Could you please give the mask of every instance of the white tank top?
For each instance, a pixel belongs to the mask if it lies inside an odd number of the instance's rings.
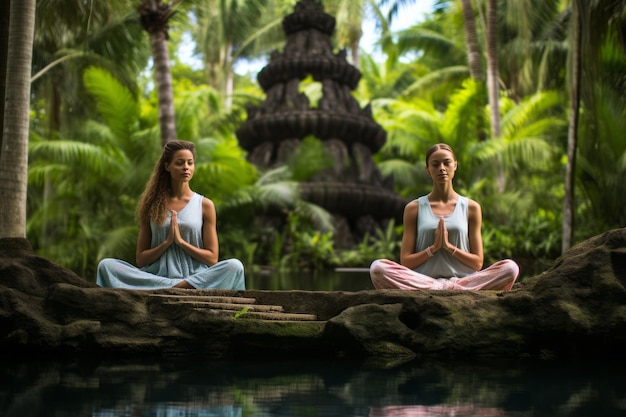
[[[441,249],[424,263],[413,269],[417,272],[435,278],[465,277],[476,271],[459,261],[445,250]],[[464,251],[469,251],[468,218],[468,197],[459,196],[455,209],[450,215],[444,216],[446,227],[448,231],[448,239],[451,244]],[[415,252],[422,251],[434,243],[436,229],[441,216],[436,216],[432,210],[427,196],[418,197],[419,206]]]

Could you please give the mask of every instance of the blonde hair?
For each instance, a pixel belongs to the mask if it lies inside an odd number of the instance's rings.
[[[157,224],[163,224],[167,215],[167,203],[168,199],[171,195],[171,181],[170,174],[165,168],[165,163],[171,163],[174,154],[180,150],[190,150],[195,160],[195,146],[192,142],[175,140],[166,143],[164,147],[160,158],[156,164],[147,183],[144,191],[140,197],[137,209],[137,216],[140,222],[153,222]]]
[[[456,156],[454,152],[450,146],[444,143],[440,143],[433,145],[426,153],[426,166],[428,166],[428,162],[431,155],[436,151],[441,149],[446,150],[452,153],[454,159],[456,162]]]

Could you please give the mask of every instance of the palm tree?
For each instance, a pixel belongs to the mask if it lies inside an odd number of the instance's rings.
[[[574,191],[576,159],[580,105],[581,56],[581,6],[577,0],[572,0],[571,63],[570,114],[567,148],[567,159],[565,179],[565,193],[563,205],[562,244],[562,251],[563,253],[570,248],[574,227]]]
[[[112,0],[104,2],[85,2],[79,0],[42,0],[37,2],[37,12],[33,64],[33,99],[36,131],[48,137],[68,134],[78,121],[91,117],[87,112],[88,106],[84,105],[86,93],[81,82],[82,71],[90,65],[99,65],[111,71],[130,88],[135,89],[137,75],[145,68],[150,54],[149,50],[141,41],[144,34],[137,22],[137,14],[133,7],[134,0]],[[39,121],[39,114],[45,116]]]
[[[325,3],[325,12],[336,17],[336,28],[335,35],[337,42],[337,46],[349,48],[351,56],[352,65],[358,68],[360,67],[359,49],[359,45],[362,34],[362,23],[365,17],[366,7],[369,5],[375,8],[376,6],[373,0],[327,0]]]
[[[34,133],[30,144],[28,236],[39,253],[89,279],[94,277],[94,270],[100,257],[111,256],[133,262],[138,228],[134,214],[137,200],[162,149],[155,123],[157,115],[150,103],[139,98],[108,71],[97,67],[89,67],[84,74],[83,81],[98,110],[98,117],[84,122],[74,133],[77,138],[46,139]],[[213,91],[201,88],[181,92],[178,97],[178,125],[197,146],[196,174],[194,178],[194,190],[213,199],[218,207],[240,188],[253,183],[256,179],[256,170],[246,161],[244,153],[237,145],[232,129],[222,137],[217,126],[224,121],[214,119],[210,125],[202,125],[198,122],[210,119],[211,110],[205,107]],[[54,183],[54,187],[46,188],[48,182]]]
[[[623,227],[626,222],[623,197],[626,192],[626,184],[622,179],[626,171],[626,145],[623,140],[625,104],[626,47],[623,36],[626,25],[626,1],[620,0],[611,2],[595,2],[582,9],[582,3],[577,3],[580,18],[578,22],[572,21],[572,29],[576,24],[580,25],[580,56],[586,57],[581,62],[580,70],[590,82],[580,83],[579,97],[580,107],[577,145],[573,152],[575,164],[572,169],[576,174],[575,185],[581,185],[581,197],[589,204],[571,204],[578,209],[571,218],[584,216],[578,227],[572,228],[579,239],[585,238],[596,230],[604,231],[608,228]],[[586,211],[581,208],[586,206],[591,209]],[[573,83],[573,73],[569,76]],[[570,41],[576,41],[573,35]],[[587,227],[595,225],[591,230]]]
[[[430,189],[429,179],[425,176],[423,156],[433,142],[445,142],[452,145],[459,159],[459,167],[455,179],[455,189],[481,202],[485,218],[485,253],[494,260],[503,256],[536,259],[547,257],[551,259],[558,255],[559,232],[554,213],[558,213],[562,187],[559,140],[566,130],[566,121],[560,110],[563,106],[563,99],[558,92],[541,92],[518,103],[510,98],[502,98],[502,134],[500,139],[488,139],[481,141],[472,134],[478,125],[488,122],[488,111],[481,85],[468,78],[461,89],[451,96],[447,108],[441,110],[429,100],[404,97],[396,100],[380,99],[373,101],[374,115],[388,133],[388,141],[376,156],[378,166],[384,176],[392,176],[398,192],[408,198],[426,194]],[[500,193],[494,180],[501,169],[509,187]]]
[[[442,111],[428,101],[417,99],[400,99],[396,100],[380,99],[373,102],[375,115],[388,132],[388,140],[381,152],[379,165],[384,172],[394,173],[396,177],[409,179],[407,175],[388,169],[385,164],[392,159],[402,159],[414,165],[416,160],[421,160],[426,150],[437,140],[452,144],[465,170],[459,171],[457,180],[466,185],[476,182],[484,182],[484,177],[493,178],[497,172],[493,169],[494,165],[504,166],[507,180],[517,183],[521,182],[522,171],[527,168],[527,172],[535,172],[543,168],[555,156],[557,143],[553,138],[562,135],[565,124],[563,118],[557,112],[563,104],[558,92],[540,92],[518,103],[509,98],[503,99],[503,128],[500,140],[491,139],[482,142],[472,135],[473,127],[487,117],[486,106],[480,105],[481,99],[480,85],[468,79],[461,88],[452,96],[446,109]],[[415,176],[412,181],[403,182],[399,184],[416,183]]]
[[[275,32],[279,27],[283,15],[278,13],[286,9],[284,4],[279,8],[274,8],[274,2],[267,2],[263,0],[242,1],[234,0],[222,1],[210,0],[199,3],[194,9],[197,24],[194,36],[205,65],[208,83],[225,97],[227,110],[231,108],[234,85],[234,65],[237,58],[251,52],[250,48],[256,38],[265,36],[269,32]]]
[[[565,79],[563,65],[568,55],[567,34],[567,26],[570,15],[562,0],[520,0],[513,2],[499,2],[500,25],[499,30],[499,75],[502,88],[509,95],[517,100],[543,89],[564,88]]]
[[[149,33],[151,50],[154,62],[156,86],[159,104],[159,121],[161,136],[161,141],[163,145],[169,141],[177,139],[175,123],[172,84],[168,49],[167,45],[169,21],[173,14],[173,9],[181,0],[174,0],[170,2],[163,2],[160,0],[143,0],[137,10],[141,17],[141,23],[145,30]]]
[[[497,45],[498,35],[497,18],[498,20],[497,0],[486,0],[487,5],[486,42],[487,83],[488,100],[490,111],[491,138],[500,138],[500,116],[499,99],[500,95],[498,65],[498,50]],[[479,58],[479,49],[474,14],[470,0],[461,0],[462,6],[463,18],[468,58],[468,62],[472,76],[476,80],[482,81],[482,65]],[[504,179],[500,174],[497,179],[501,191],[504,191]]]
[[[30,78],[35,20],[36,0],[11,1],[10,10],[9,31],[6,66],[2,68],[2,76],[6,76],[6,85],[2,100],[5,101],[0,155],[0,196],[3,201],[3,214],[0,223],[0,238],[26,238],[27,159],[28,153],[29,113],[30,99]]]
[[[484,81],[484,74],[482,66],[480,47],[476,30],[475,20],[471,0],[461,0],[462,5],[466,47],[467,47],[468,63],[470,69],[470,73],[473,79],[477,81]]]
[[[132,261],[137,230],[134,213],[137,198],[141,192],[154,162],[160,153],[161,148],[157,132],[141,129],[142,124],[151,125],[152,120],[140,123],[139,104],[131,92],[104,69],[91,67],[85,71],[83,80],[86,88],[96,100],[101,122],[87,121],[75,133],[80,140],[63,138],[50,140],[33,134],[30,145],[28,235],[38,253],[74,271],[87,279],[93,276],[99,253],[111,254]],[[50,182],[54,183],[54,187],[45,187]]]
[[[7,60],[8,54],[9,32],[9,23],[10,1],[5,1],[0,3],[0,99],[0,123],[0,140],[2,136],[4,120],[4,114],[6,82]]]
[[[348,48],[351,56],[351,64],[360,69],[361,63],[360,43],[362,36],[362,25],[368,13],[375,19],[377,28],[381,30],[383,46],[390,40],[389,33],[391,23],[404,6],[414,3],[415,0],[326,0],[324,3],[326,8],[326,12],[335,16],[337,22],[336,27],[336,38],[337,46],[341,48]],[[381,9],[386,7],[387,9],[386,16]]]
[[[501,130],[499,98],[500,94],[498,64],[497,26],[498,18],[497,0],[487,0],[487,89],[489,98],[491,137],[495,139],[500,138]],[[496,180],[501,193],[505,188],[505,180],[502,169],[499,169]]]
[[[470,67],[467,38],[464,34],[465,28],[463,17],[464,10],[459,2],[441,2],[443,7],[424,21],[397,33],[397,46],[399,55],[412,54],[417,57],[412,65],[419,66],[423,69],[415,73],[417,77],[412,84],[403,91],[403,97],[417,97],[434,100],[435,104],[440,107],[446,107],[450,96],[456,89],[460,88],[468,76],[472,76],[472,71]],[[487,122],[484,127],[476,126],[475,137],[484,138],[490,135],[485,133]],[[484,36],[484,31],[479,31],[480,25],[476,30],[476,34],[483,44]],[[486,90],[484,86],[483,101],[487,101]],[[483,58],[479,57],[472,65],[482,62]],[[477,73],[472,77],[481,77]]]

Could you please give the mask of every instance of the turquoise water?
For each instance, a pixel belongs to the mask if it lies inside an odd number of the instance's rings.
[[[498,416],[590,416],[626,416],[626,387],[623,383],[626,367],[621,360],[591,363],[546,361],[534,362],[491,361],[478,364],[472,361],[456,362],[415,361],[388,368],[379,363],[350,363],[344,360],[318,361],[302,358],[296,361],[241,361],[235,363],[182,360],[150,362],[44,361],[2,361],[0,371],[0,415],[6,417],[44,416],[49,417],[79,416],[120,417],[142,416],[157,417],[337,416],[346,417]]]

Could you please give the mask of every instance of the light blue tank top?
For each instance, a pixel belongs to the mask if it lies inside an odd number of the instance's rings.
[[[441,249],[424,263],[415,268],[416,272],[435,278],[463,277],[477,272],[459,261],[445,250]],[[450,215],[444,216],[449,242],[461,250],[470,251],[468,231],[468,197],[459,196],[455,209]],[[435,241],[435,233],[440,217],[435,215],[432,210],[427,196],[418,197],[419,206],[415,252],[423,251]]]
[[[198,261],[190,256],[178,245],[172,244],[166,251],[157,261],[143,268],[144,271],[160,276],[174,278],[185,278],[198,272],[208,266]],[[177,213],[177,221],[182,238],[190,244],[203,249],[202,228],[203,224],[202,209],[203,196],[194,192],[192,197],[185,207]],[[170,231],[171,217],[169,210],[164,224],[159,225],[151,222],[151,228],[152,236],[151,247],[157,246],[166,239]]]

